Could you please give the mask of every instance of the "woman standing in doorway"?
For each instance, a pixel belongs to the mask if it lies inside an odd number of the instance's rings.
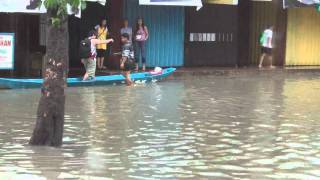
[[[126,33],[129,34],[129,40],[132,44],[132,33],[133,35],[132,27],[129,26],[129,22],[128,19],[124,19],[123,24],[123,29],[122,27],[120,31],[121,35],[122,35]]]
[[[107,44],[100,44],[96,46],[97,52],[97,69],[106,69],[106,67],[104,65],[104,60],[106,53],[107,48]],[[97,34],[98,34],[97,38],[100,40],[106,40],[107,38],[108,30],[107,25],[107,21],[104,19],[103,18],[100,25],[96,26]]]
[[[135,33],[135,43],[136,51],[135,49],[136,56],[135,61],[136,59],[136,71],[140,70],[139,69],[139,63],[140,57],[142,58],[142,62],[143,66],[142,65],[142,70],[145,71],[146,67],[146,53],[145,44],[149,37],[149,33],[147,27],[144,23],[143,19],[141,18],[140,17],[137,21]]]

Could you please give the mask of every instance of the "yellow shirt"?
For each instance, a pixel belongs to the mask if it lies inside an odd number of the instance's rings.
[[[108,30],[107,28],[103,28],[99,27],[98,30],[98,39],[102,40],[106,40],[107,38],[107,34]],[[106,50],[107,48],[107,44],[99,44],[98,46],[97,44],[97,49],[101,49]]]

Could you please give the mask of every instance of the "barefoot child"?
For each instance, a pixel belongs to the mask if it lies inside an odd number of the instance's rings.
[[[130,35],[126,33],[125,33],[121,35],[122,49],[122,57],[120,61],[120,67],[124,72],[124,74],[127,86],[128,85],[132,85],[133,83],[130,77],[130,72],[135,69],[134,54],[133,47],[130,41]]]
[[[266,56],[270,61],[271,63],[270,68],[274,68],[272,61],[273,57],[272,56],[272,50],[273,46],[272,44],[273,36],[273,32],[274,28],[275,27],[271,26],[269,28],[264,31],[260,40],[261,50],[261,54],[262,52],[260,59],[259,66],[257,67],[262,68],[263,62]]]

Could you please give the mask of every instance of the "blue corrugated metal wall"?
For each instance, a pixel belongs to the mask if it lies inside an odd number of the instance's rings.
[[[160,66],[164,67],[173,66],[183,66],[184,58],[184,7],[153,6],[139,6],[138,0],[125,0],[124,11],[124,17],[127,17],[131,26],[135,29],[136,19],[142,16],[149,31],[150,37],[147,43],[147,66],[150,67]]]

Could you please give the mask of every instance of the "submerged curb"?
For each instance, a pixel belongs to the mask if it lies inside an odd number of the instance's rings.
[[[314,68],[284,68],[280,67],[275,69],[265,68],[260,69],[256,68],[183,68],[179,69],[175,72],[173,76],[176,77],[198,76],[205,76],[209,75],[214,76],[225,76],[246,75],[272,75],[270,76],[282,74],[283,75],[289,74],[310,73],[320,74],[320,67]]]

